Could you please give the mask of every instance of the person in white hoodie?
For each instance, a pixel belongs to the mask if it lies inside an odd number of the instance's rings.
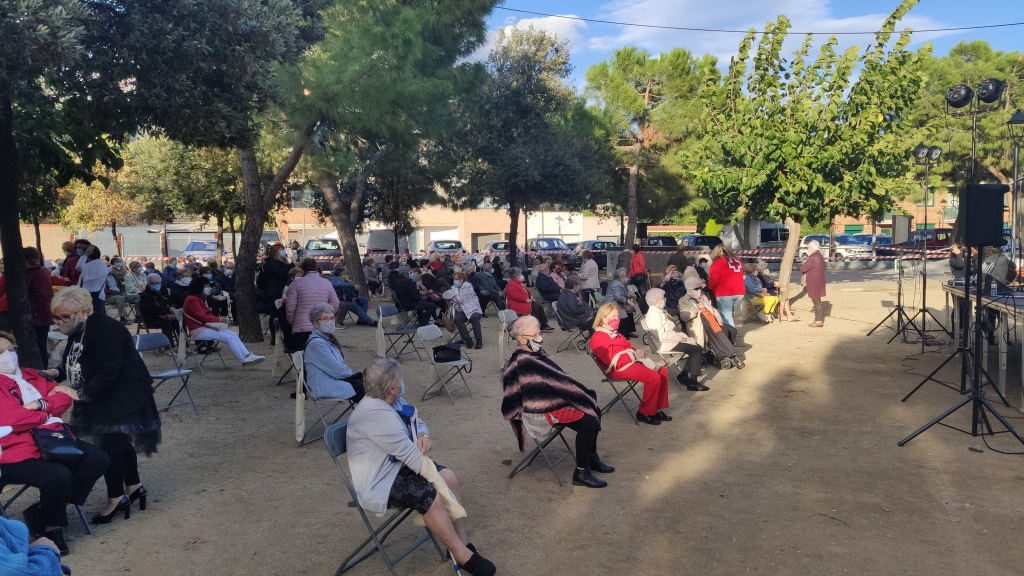
[[[475,576],[496,574],[494,565],[479,554],[469,541],[464,520],[465,510],[458,504],[459,480],[451,470],[434,464],[426,454],[432,449],[429,434],[412,407],[406,404],[402,396],[405,388],[399,363],[389,358],[379,358],[370,363],[364,377],[366,395],[357,405],[349,419],[347,431],[347,455],[353,484],[359,505],[366,511],[382,516],[388,508],[411,508],[423,516],[424,525],[449,549],[451,555],[465,573]],[[436,481],[447,485],[447,494],[439,494]]]
[[[667,306],[666,302],[665,291],[659,288],[651,288],[645,295],[649,308],[644,317],[648,331],[648,335],[660,354],[672,354],[681,353],[687,356],[686,364],[682,370],[677,376],[677,381],[691,391],[705,391],[709,388],[697,380],[701,374],[702,347],[685,333],[676,329],[676,324],[666,310]]]

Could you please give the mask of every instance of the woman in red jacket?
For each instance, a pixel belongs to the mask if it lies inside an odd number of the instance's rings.
[[[666,367],[657,365],[647,358],[643,351],[634,349],[628,340],[617,332],[620,320],[617,305],[613,303],[605,303],[598,309],[593,323],[594,333],[589,342],[589,346],[603,371],[611,378],[619,380],[634,380],[643,383],[642,400],[636,415],[638,421],[653,425],[673,419],[662,411],[668,407],[668,372]]]
[[[735,327],[734,313],[745,294],[745,285],[742,262],[723,244],[719,244],[712,252],[712,263],[709,270],[708,287],[714,292],[723,321],[731,326]]]
[[[83,505],[97,480],[107,469],[109,458],[103,450],[81,440],[76,443],[83,453],[74,463],[44,462],[31,434],[32,429],[63,431],[64,424],[60,417],[78,397],[74,390],[60,386],[42,376],[38,371],[29,368],[19,369],[15,339],[10,333],[0,332],[0,425],[13,429],[10,434],[0,439],[0,469],[4,484],[22,484],[39,488],[40,501],[25,510],[26,525],[40,537],[47,537],[53,540],[63,555],[69,552],[61,530],[67,526],[66,508],[68,504]]]
[[[548,321],[542,306],[533,300],[529,292],[523,283],[525,279],[519,268],[512,268],[510,278],[506,290],[506,297],[508,301],[508,307],[520,315],[531,314],[539,321],[543,332],[550,332],[554,329],[548,325]]]
[[[189,294],[186,298],[182,308],[185,324],[192,338],[206,340],[213,340],[226,343],[234,356],[244,365],[255,364],[263,361],[264,357],[250,353],[235,333],[228,329],[219,330],[206,326],[211,323],[227,323],[227,318],[212,315],[208,306],[201,297],[210,294],[209,281],[206,277],[198,276],[192,280],[188,287]]]

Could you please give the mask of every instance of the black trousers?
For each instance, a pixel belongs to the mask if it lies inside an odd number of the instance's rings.
[[[48,350],[48,340],[49,326],[35,326],[36,342],[42,362],[42,368],[44,369],[48,368],[49,357]]]
[[[70,465],[48,462],[35,458],[2,465],[2,480],[4,484],[23,484],[38,488],[40,493],[40,503],[41,521],[47,526],[67,527],[68,523],[66,513],[67,504],[83,505],[96,482],[108,467],[110,460],[105,451],[79,439],[78,444],[84,454],[75,465]]]
[[[109,465],[103,475],[106,483],[108,498],[118,498],[126,494],[125,487],[141,483],[136,452],[129,436],[122,433],[111,433],[100,436],[100,447],[109,455]]]
[[[576,439],[575,443],[577,468],[588,468],[591,455],[596,454],[597,450],[596,443],[597,436],[600,428],[600,423],[598,419],[592,416],[585,414],[582,418],[573,422],[565,423],[566,427],[576,432]]]
[[[434,303],[428,300],[421,300],[416,303],[413,310],[417,317],[418,326],[425,326],[430,323],[437,308]]]
[[[540,323],[542,328],[548,326],[548,319],[544,311],[544,307],[540,304],[534,301],[531,301],[531,313]]]
[[[695,378],[701,374],[701,366],[702,348],[696,344],[680,343],[673,347],[672,352],[679,352],[687,355],[684,372]]]

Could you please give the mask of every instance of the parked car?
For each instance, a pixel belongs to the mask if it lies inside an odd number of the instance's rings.
[[[600,269],[607,269],[607,250],[618,247],[617,243],[609,241],[589,240],[578,243],[574,249],[576,261],[582,265],[582,252],[586,250],[592,251],[594,260],[598,265]]]
[[[395,237],[393,232],[390,230],[377,229],[379,230],[370,230],[366,243],[366,254],[381,254],[394,253],[395,249]],[[401,254],[407,253],[409,249],[409,241],[407,236],[403,236],[398,239],[398,252]]]
[[[821,253],[823,257],[839,260],[850,258],[870,258],[875,254],[872,247],[863,243],[851,235],[843,234],[835,235],[835,244],[830,246],[829,234],[813,234],[802,237],[799,247],[799,257],[804,258],[808,255],[807,244],[813,240],[817,240],[821,246]]]
[[[182,253],[182,257],[194,256],[197,260],[204,263],[209,260],[217,257],[217,240],[206,240],[204,241],[191,241]],[[222,252],[222,257],[226,257],[229,253],[227,244]]]
[[[688,242],[688,245],[695,248],[706,248],[710,250],[714,249],[717,245],[722,244],[723,240],[719,236],[703,235],[689,235],[678,238],[678,244],[683,244]]]
[[[578,244],[578,242],[570,242],[572,243],[567,243],[567,247],[572,251],[575,251],[575,249]]]
[[[436,254],[443,257],[443,255],[460,256],[468,252],[460,241],[456,240],[435,240],[428,243],[426,251],[429,254]]]
[[[331,262],[330,259],[341,254],[340,244],[338,239],[320,237],[308,240],[305,246],[305,253],[306,257],[315,259],[318,263],[320,271],[330,271]]]
[[[561,255],[562,260],[569,269],[575,269],[575,263],[576,259],[575,254],[570,251],[567,245],[561,238],[553,237],[545,238],[532,238],[527,241],[526,249],[533,257],[540,256],[542,257],[553,256],[557,254]]]
[[[486,243],[475,257],[478,266],[482,266],[485,260],[489,262],[496,256],[501,256],[503,260],[506,258],[509,248],[509,241],[501,240],[503,241],[490,241]],[[517,247],[517,253],[522,251],[522,247]]]
[[[260,242],[261,248],[260,254],[265,253],[267,246],[274,244],[284,244],[280,233],[276,230],[264,230],[261,234]]]
[[[673,249],[677,246],[677,242],[675,238],[671,236],[651,236],[639,239],[639,243],[642,248],[661,249]]]
[[[892,237],[885,234],[877,234],[873,235],[869,233],[857,233],[852,236],[866,245],[872,245],[876,247],[887,247],[892,246]]]
[[[949,245],[953,232],[953,228],[934,228],[936,229],[918,230],[911,231],[910,242],[910,247],[917,249],[924,249],[926,242],[929,249],[940,249]]]

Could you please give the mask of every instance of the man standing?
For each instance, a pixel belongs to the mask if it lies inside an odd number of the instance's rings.
[[[684,251],[687,246],[681,243],[677,247],[677,251],[669,257],[668,262],[666,267],[674,265],[679,272],[682,273],[688,265],[688,261]]]
[[[599,268],[590,250],[583,250],[582,255],[584,261],[578,273],[579,284],[579,288],[582,298],[589,302],[593,294],[600,292],[600,287]]]
[[[26,280],[32,319],[35,332],[37,345],[44,369],[47,368],[48,362],[47,344],[49,328],[53,321],[50,306],[53,295],[53,285],[50,279],[50,274],[41,266],[42,258],[40,252],[34,247],[30,246],[23,249],[24,257],[27,265]]]

